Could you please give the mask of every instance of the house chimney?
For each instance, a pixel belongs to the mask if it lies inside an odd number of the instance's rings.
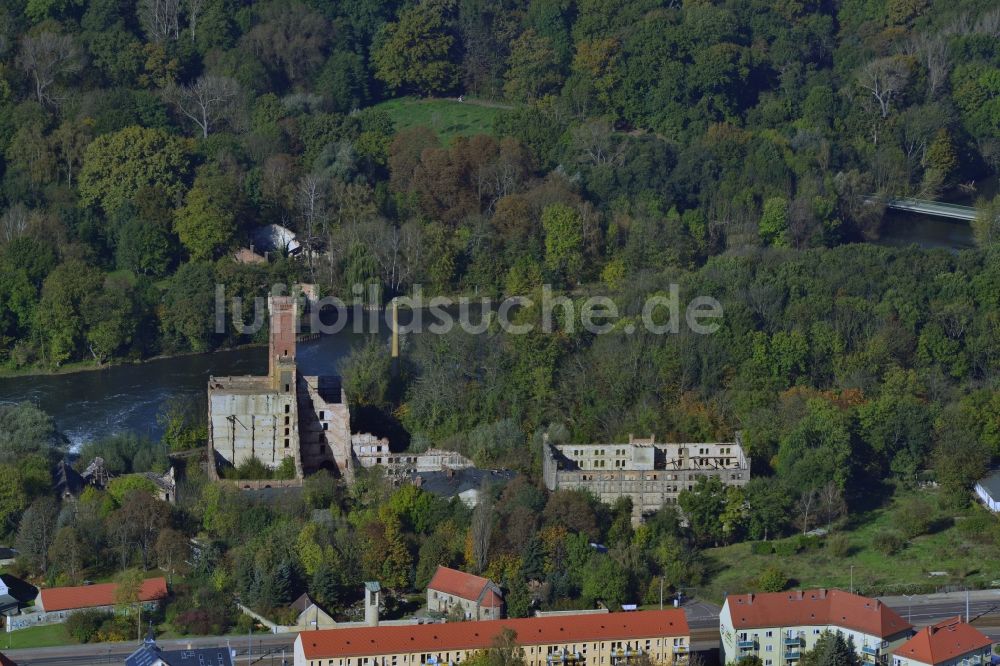
[[[750,592],[747,596],[749,606],[750,605],[752,605],[754,597],[754,593]]]
[[[377,627],[379,623],[380,585],[377,581],[365,582],[365,622],[367,626],[373,627]]]

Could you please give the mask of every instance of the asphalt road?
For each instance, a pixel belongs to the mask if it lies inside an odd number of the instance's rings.
[[[135,643],[79,645],[7,651],[3,652],[21,666],[76,666],[108,664],[121,664],[136,648]],[[201,637],[179,640],[157,640],[158,645],[166,649],[182,649],[186,647],[205,647],[229,645],[237,651],[236,664],[256,664],[260,666],[282,666],[282,649],[289,666],[292,662],[292,648],[296,634],[259,634],[252,637],[252,660],[248,662],[248,638],[244,636],[216,637]]]

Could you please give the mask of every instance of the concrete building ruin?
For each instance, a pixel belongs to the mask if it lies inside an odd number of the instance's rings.
[[[352,447],[356,464],[364,469],[379,466],[384,468],[386,477],[396,485],[414,474],[423,473],[462,470],[474,467],[474,463],[457,452],[433,448],[420,453],[408,452],[392,452],[388,440],[366,433],[360,433],[352,435]]]
[[[552,445],[546,440],[543,445],[543,478],[549,490],[579,489],[589,491],[603,502],[610,504],[622,496],[630,497],[633,504],[633,520],[637,521],[667,504],[676,504],[679,492],[693,488],[699,477],[717,477],[726,485],[744,486],[750,478],[750,459],[745,456],[739,432],[733,442],[715,443],[657,443],[654,435],[646,440],[629,437],[628,443]]]
[[[208,387],[209,460],[236,467],[255,457],[272,469],[278,468],[286,458],[292,458],[297,479],[309,471],[327,469],[349,479],[353,472],[349,407],[338,376],[305,376],[298,372],[296,362],[297,300],[290,296],[271,296],[268,300],[269,319],[268,374],[264,376],[210,377]],[[209,469],[214,472],[217,465],[210,464]]]

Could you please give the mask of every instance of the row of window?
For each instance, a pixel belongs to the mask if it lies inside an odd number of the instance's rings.
[[[327,660],[326,666],[399,666],[410,663],[409,656],[404,654],[400,660],[400,655],[393,655],[389,658],[381,657],[365,657]],[[524,650],[527,656],[539,656],[560,653],[578,653],[586,659],[588,647],[587,643],[561,646],[529,646]],[[413,663],[422,665],[435,664],[460,663],[465,652],[457,650],[454,654],[450,652],[419,654],[419,660],[414,659]],[[653,639],[631,641],[615,641],[608,644],[604,642],[600,643],[601,650],[609,647],[613,650],[643,650],[647,653],[653,649]],[[673,638],[672,643],[674,648],[685,647],[685,638]],[[655,647],[660,648],[665,647],[666,643],[665,639],[655,639]],[[591,649],[598,650],[598,642],[590,644]],[[605,663],[605,657],[601,657],[600,663]],[[322,660],[317,666],[323,666]]]

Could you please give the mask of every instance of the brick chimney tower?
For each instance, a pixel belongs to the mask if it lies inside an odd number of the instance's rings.
[[[269,296],[268,303],[270,326],[269,351],[269,375],[272,387],[280,392],[288,393],[295,390],[295,369],[297,314],[297,300],[290,296]]]

